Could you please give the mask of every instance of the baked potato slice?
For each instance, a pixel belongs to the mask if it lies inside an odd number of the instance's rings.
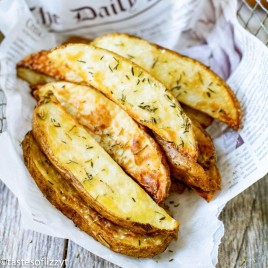
[[[55,81],[57,80],[52,77],[48,76],[30,69],[28,68],[20,67],[18,68],[17,69],[17,76],[22,79],[28,82],[30,85],[43,84]]]
[[[116,252],[127,255],[137,257],[150,257],[164,251],[174,237],[174,234],[164,234],[152,236],[150,235],[143,235],[134,233],[130,230],[126,229],[114,224],[103,217],[88,205],[86,201],[82,199],[76,190],[59,174],[39,148],[30,131],[25,137],[22,143],[23,152],[25,164],[40,190],[50,202],[53,205],[58,209],[67,217],[72,220],[77,227],[84,231],[105,246]]]
[[[205,170],[212,166],[216,164],[216,158],[217,160],[215,148],[212,140],[208,133],[206,132],[198,122],[193,119],[192,120],[194,133],[197,141],[198,147],[199,152],[197,161]]]
[[[73,82],[81,82],[94,87],[103,93],[110,99],[116,103],[130,115],[134,119],[139,123],[151,129],[168,142],[173,142],[181,153],[195,161],[197,158],[197,147],[190,119],[184,113],[179,103],[165,87],[149,73],[131,61],[112,52],[107,50],[89,45],[81,44],[70,44],[68,45],[59,47],[51,51],[48,56],[53,65],[58,64],[57,70],[61,75],[61,79]]]
[[[165,210],[158,206],[151,198],[137,183],[133,181],[95,140],[84,127],[79,124],[71,115],[67,114],[55,98],[56,97],[50,95],[40,101],[34,110],[32,123],[33,129],[33,134],[40,147],[47,157],[57,170],[79,193],[82,197],[89,205],[106,218],[114,223],[138,233],[176,233],[178,229],[178,222],[167,214]]]
[[[214,182],[212,176],[209,175],[200,164],[191,161],[186,157],[180,154],[176,149],[172,143],[168,143],[156,134],[155,137],[156,140],[165,152],[170,165],[171,176],[176,179],[180,180],[188,186],[194,189],[199,189],[200,191],[207,192],[216,191],[220,189],[220,185]]]
[[[17,76],[26,81],[31,85],[45,84],[46,83],[57,81],[57,74],[55,78],[54,76],[57,72],[53,68],[53,67],[49,61],[47,54],[43,51],[37,52],[28,56],[20,62],[18,63],[17,68]],[[193,119],[197,121],[205,128],[209,126],[212,123],[213,119],[209,116],[184,104],[180,104],[186,114],[191,120]]]
[[[103,94],[91,87],[83,86],[66,82],[57,82],[41,86],[32,93],[38,100],[46,96],[49,91],[51,91],[66,111],[79,121],[80,124],[85,126],[93,137],[106,151],[132,178],[136,180],[157,203],[164,201],[169,193],[170,183],[170,174],[168,165],[164,155],[159,146],[150,135],[149,136],[143,127],[139,125],[123,110],[117,105],[104,96]]]
[[[172,94],[181,102],[195,109],[203,112],[214,118],[223,122],[235,129],[239,129],[240,119],[240,107],[239,102],[227,83],[206,66],[196,60],[187,57],[175,52],[148,42],[148,41],[132,36],[125,34],[114,33],[101,36],[94,40],[91,44],[114,52],[129,59],[142,67],[149,72],[165,85]]]
[[[181,102],[181,106],[183,110],[190,119],[193,120],[197,121],[203,128],[206,128],[212,124],[213,120],[213,118],[206,114],[202,112],[192,108],[182,103]]]

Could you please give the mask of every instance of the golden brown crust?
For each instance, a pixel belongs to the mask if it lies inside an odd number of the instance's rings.
[[[67,183],[65,181],[54,168],[38,147],[30,131],[25,137],[22,143],[23,154],[25,163],[29,171],[39,188],[49,201],[66,216],[73,221],[75,225],[101,243],[105,246],[116,252],[127,255],[137,257],[150,257],[164,251],[174,237],[173,235],[162,235],[158,236],[140,235],[116,225],[104,218],[94,210],[88,206],[86,202],[82,199],[73,187]]]
[[[192,120],[194,133],[197,141],[198,147],[199,152],[197,162],[206,170],[211,166],[215,165],[216,163],[216,158],[217,160],[215,148],[212,140],[210,136],[209,135],[197,121]]]
[[[60,46],[50,51],[48,55],[49,59],[54,62],[53,65],[58,64],[57,68],[61,73],[61,79],[72,82],[89,85],[94,87],[116,103],[134,119],[146,127],[153,130],[166,140],[174,142],[177,146],[179,151],[186,156],[192,159],[197,159],[197,145],[195,141],[190,119],[185,114],[181,108],[179,103],[171,93],[166,91],[165,86],[161,83],[152,75],[140,66],[125,58],[108,50],[84,44],[69,44]]]
[[[123,227],[129,228],[138,233],[176,233],[178,228],[178,223],[173,219],[148,196],[136,183],[131,180],[89,134],[81,125],[63,110],[54,98],[45,99],[36,106],[33,116],[33,135],[43,151],[50,161],[61,175],[72,184],[85,200],[96,210],[107,219]],[[146,215],[143,210],[146,206]]]
[[[181,106],[188,117],[193,121],[195,120],[196,121],[200,123],[200,124],[204,129],[211,125],[213,121],[213,118],[206,114],[202,112],[192,108],[182,103],[181,102]]]
[[[168,194],[170,186],[170,174],[168,165],[165,157],[159,146],[151,136],[146,132],[145,128],[137,124],[130,116],[114,103],[108,99],[102,94],[91,87],[81,86],[66,82],[57,82],[38,87],[33,94],[37,100],[45,96],[48,91],[52,91],[65,110],[67,112],[77,119],[80,124],[85,126],[92,135],[113,159],[134,179],[147,191],[157,203],[163,202],[166,198]]]
[[[236,130],[240,127],[241,113],[240,105],[235,95],[227,83],[206,66],[200,62],[171,50],[162,47],[132,35],[117,33],[109,33],[95,39],[92,44],[99,47],[105,48],[127,57],[126,51],[132,51],[131,60],[144,68],[151,73],[171,90],[174,95],[176,95],[179,101],[193,108],[201,111],[211,116],[224,122]],[[195,72],[195,76],[191,78],[188,74]],[[179,74],[176,72],[181,69],[184,70]],[[182,94],[183,90],[187,90],[186,94]],[[120,42],[123,46],[115,45]],[[187,70],[188,63],[191,68]],[[184,82],[182,74],[186,77]],[[166,76],[166,73],[170,73],[170,76]],[[224,100],[220,98],[224,94]],[[214,99],[216,92],[218,96]],[[193,101],[195,95],[196,102]],[[204,84],[204,79],[206,83],[206,87]],[[163,69],[167,70],[163,73]],[[182,85],[185,81],[185,86]]]
[[[172,143],[169,143],[160,138],[159,136],[155,135],[155,139],[160,145],[165,153],[170,164],[171,173],[172,177],[183,181],[186,185],[202,189],[204,191],[209,191],[214,190],[214,185],[209,179],[204,169],[197,163],[190,160],[186,157],[180,154],[176,149]]]

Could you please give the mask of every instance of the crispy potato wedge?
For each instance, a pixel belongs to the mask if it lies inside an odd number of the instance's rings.
[[[174,237],[174,234],[165,234],[152,236],[148,235],[142,235],[134,233],[130,230],[121,227],[104,218],[87,204],[80,196],[76,190],[59,174],[39,148],[30,131],[25,137],[22,143],[23,154],[26,166],[41,191],[51,203],[67,217],[73,221],[75,225],[105,246],[116,252],[127,255],[137,257],[150,257],[164,251]]]
[[[216,158],[217,160],[215,148],[212,140],[208,133],[206,132],[198,122],[193,119],[193,121],[192,119],[194,133],[197,141],[199,153],[197,162],[202,166],[205,170],[212,166],[216,164]]]
[[[147,191],[157,203],[164,201],[169,193],[170,183],[170,174],[168,165],[164,155],[159,146],[149,134],[140,126],[123,110],[117,105],[92,87],[82,86],[66,82],[57,82],[44,85],[35,90],[33,94],[38,100],[46,96],[49,91],[51,91],[67,112],[77,119],[80,124],[86,126],[91,134],[95,139],[118,164]]]
[[[46,55],[45,57],[43,52],[37,52],[27,57],[18,64],[17,71],[17,76],[26,81],[31,85],[38,85],[53,82],[58,80],[52,76],[56,73],[51,65],[49,68],[43,66],[49,65],[49,60]],[[183,110],[189,118],[198,121],[202,127],[206,128],[212,123],[213,119],[209,116],[184,104],[180,104]],[[38,64],[39,61],[44,63]]]
[[[208,202],[212,200],[216,193],[221,187],[221,177],[218,169],[216,165],[214,165],[210,167],[209,168],[206,172],[207,175],[211,181],[215,185],[214,188],[218,190],[205,191],[200,190],[202,189],[192,187],[193,190],[195,191]]]
[[[82,82],[92,86],[99,90],[116,103],[138,122],[143,125],[151,129],[168,142],[173,142],[182,154],[194,160],[197,160],[197,147],[190,119],[186,116],[177,100],[167,90],[163,85],[146,71],[134,63],[110,51],[89,45],[81,44],[70,44],[68,45],[59,47],[50,52],[48,56],[52,63],[58,65],[57,71],[60,72],[62,79],[75,82]]]
[[[166,86],[173,95],[181,102],[195,109],[203,112],[227,124],[234,129],[238,129],[240,122],[240,106],[238,101],[231,89],[224,80],[219,77],[212,71],[208,67],[197,61],[167,49],[148,42],[145,40],[125,34],[113,33],[100,36],[90,44],[110,50],[131,60],[145,69],[153,75]]]
[[[71,115],[67,114],[55,98],[51,96],[40,101],[34,110],[33,117],[33,133],[35,138],[42,150],[60,174],[73,185],[82,197],[89,205],[106,218],[114,223],[138,233],[176,233],[178,229],[178,222],[167,214],[165,210],[158,206],[144,190],[137,184],[133,181],[95,140],[84,127],[79,124]]]
[[[20,67],[18,68],[17,69],[17,76],[22,79],[28,82],[30,85],[43,84],[55,81],[57,80],[52,77],[48,76],[37,72],[28,68]]]
[[[180,180],[187,185],[192,188],[199,189],[202,191],[207,192],[219,190],[219,186],[208,175],[201,165],[197,163],[191,161],[186,157],[180,154],[176,149],[172,143],[168,143],[156,134],[155,137],[156,140],[160,145],[166,154],[168,160],[170,164],[170,168],[172,177]]]
[[[206,128],[212,124],[213,120],[213,118],[206,114],[190,107],[182,103],[181,102],[181,106],[186,114],[191,120],[195,120],[195,121],[199,122],[200,125],[204,128]]]

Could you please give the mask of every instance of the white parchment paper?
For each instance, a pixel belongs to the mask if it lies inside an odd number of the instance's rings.
[[[266,47],[242,28],[236,20],[236,2],[231,0],[192,1],[152,0],[69,1],[57,0],[52,1],[38,0],[18,1],[2,0],[0,4],[0,29],[5,38],[0,47],[0,87],[5,93],[7,101],[5,115],[7,122],[7,130],[0,135],[0,178],[18,198],[24,227],[46,234],[70,239],[97,255],[123,267],[202,267],[207,268],[216,266],[219,243],[224,232],[223,224],[218,219],[218,215],[227,202],[262,177],[268,172],[268,101],[268,52]],[[214,139],[218,156],[218,163],[222,178],[222,190],[212,202],[207,203],[195,194],[187,191],[181,195],[172,194],[166,202],[180,223],[179,239],[171,243],[167,251],[151,259],[140,259],[128,257],[112,252],[81,231],[46,200],[38,189],[23,163],[22,152],[20,144],[26,132],[31,129],[31,118],[35,102],[29,93],[29,86],[23,81],[16,78],[16,62],[32,52],[53,47],[71,35],[93,38],[97,35],[112,31],[119,31],[138,35],[154,42],[198,59],[208,65],[228,82],[240,101],[243,115],[242,126],[238,133],[215,121],[209,130]]]

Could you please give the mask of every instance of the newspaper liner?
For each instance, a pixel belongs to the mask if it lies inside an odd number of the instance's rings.
[[[0,4],[0,29],[6,37],[0,46],[0,85],[6,94],[7,104],[5,113],[8,128],[0,137],[0,178],[18,198],[24,227],[46,234],[71,240],[97,255],[123,267],[205,267],[214,267],[217,262],[218,247],[224,232],[224,227],[218,216],[224,206],[228,201],[268,173],[268,134],[267,106],[268,94],[268,50],[262,43],[243,29],[236,20],[236,3],[230,0],[222,1],[156,1],[124,0],[111,2],[120,10],[119,1],[125,10],[104,18],[100,18],[100,11],[105,1],[96,1],[90,5],[97,12],[93,22],[87,18],[93,13],[84,12],[89,3],[82,0],[67,4],[60,0],[54,1],[48,6],[45,0],[28,1],[28,6],[23,0],[17,1],[2,0]],[[43,49],[49,49],[62,41],[66,36],[74,34],[92,38],[98,34],[111,31],[120,31],[139,35],[152,41],[196,58],[208,65],[228,82],[240,101],[243,115],[242,126],[238,133],[215,121],[209,130],[214,139],[218,156],[218,163],[222,176],[222,190],[212,202],[207,203],[195,194],[187,191],[181,195],[172,194],[166,202],[180,223],[179,239],[172,242],[165,252],[151,259],[137,259],[114,253],[75,227],[73,223],[60,213],[44,198],[23,164],[22,152],[20,144],[25,134],[31,127],[31,117],[35,102],[30,95],[27,83],[16,78],[15,63],[30,53]],[[50,33],[34,21],[45,24]],[[77,11],[83,9],[78,22]],[[29,6],[34,13],[29,12]],[[109,23],[104,24],[103,20]]]

